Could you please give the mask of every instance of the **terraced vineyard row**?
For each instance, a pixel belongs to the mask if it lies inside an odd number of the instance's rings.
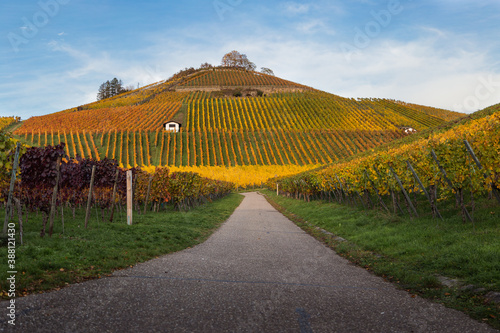
[[[447,121],[451,121],[456,120],[463,117],[463,114],[458,112],[450,111],[442,109],[426,106],[408,103],[401,101],[391,101],[393,102],[418,111],[423,112],[429,115],[434,116]]]
[[[199,131],[203,129],[217,129],[226,131],[241,130],[278,129],[300,131],[322,129],[355,130],[395,130],[399,127],[408,126],[420,130],[443,123],[443,120],[386,100],[357,100],[338,97],[334,95],[318,92],[273,94],[267,97],[228,98],[211,98],[208,93],[195,92],[185,101],[188,106],[185,128],[189,131]]]
[[[173,133],[160,131],[152,132],[110,131],[102,133],[80,131],[44,132],[25,134],[20,138],[29,144],[37,146],[56,145],[65,141],[67,154],[73,157],[77,155],[98,160],[106,157],[117,160],[121,165],[140,166],[225,166],[248,165],[304,165],[329,163],[379,145],[402,136],[399,131],[348,131],[326,130],[293,131],[275,130],[237,131],[220,131],[216,129],[206,131]]]
[[[427,114],[423,112],[415,112],[415,110],[404,105],[399,103],[395,103],[391,101],[382,99],[376,99],[375,101],[379,104],[384,108],[387,108],[395,111],[409,119],[413,120],[421,126],[422,125],[429,127],[435,126],[443,122],[442,120],[436,117]]]
[[[270,75],[251,71],[230,69],[211,69],[199,73],[180,85],[181,87],[204,86],[286,86],[311,89],[308,87]]]
[[[392,196],[393,203],[395,203],[395,193],[403,192],[411,214],[419,215],[412,205],[412,198],[406,193],[425,194],[430,203],[432,214],[437,215],[437,203],[448,200],[455,200],[462,213],[463,219],[472,221],[476,198],[493,194],[500,203],[500,166],[499,162],[500,138],[500,112],[497,105],[486,111],[492,113],[453,127],[442,133],[437,132],[427,138],[422,138],[411,143],[397,146],[387,150],[381,150],[369,155],[348,161],[341,161],[319,170],[279,180],[280,188],[284,194],[309,198],[314,195],[335,195],[339,201],[355,199],[359,198],[362,203],[374,196],[383,204],[382,197]],[[269,186],[274,188],[277,183],[269,182]],[[464,198],[471,199],[467,205]],[[397,204],[393,204],[395,213]]]
[[[143,104],[56,113],[40,117],[31,117],[14,133],[19,135],[49,131],[79,132],[84,131],[92,132],[123,131],[155,131],[162,128],[162,124],[173,117],[180,111],[182,106],[186,105],[184,129],[191,132],[209,129],[223,131],[243,130],[248,131],[274,129],[305,131],[322,129],[379,131],[384,130],[394,131],[403,126],[409,126],[421,130],[445,122],[440,119],[387,100],[360,100],[348,99],[320,92],[294,93],[282,93],[264,97],[228,98],[212,98],[209,92],[164,92],[154,96]]]
[[[101,161],[104,157],[115,159],[123,166],[142,166],[146,168],[157,166],[182,167],[212,167],[220,173],[217,179],[224,179],[225,169],[246,166],[271,166],[265,174],[289,175],[291,166],[310,168],[340,160],[404,136],[401,128],[406,126],[421,130],[443,123],[443,119],[433,115],[433,109],[419,110],[415,106],[388,100],[370,99],[350,99],[319,91],[266,74],[227,68],[199,70],[187,69],[174,75],[171,79],[104,100],[49,115],[27,119],[14,133],[15,137],[35,146],[56,145],[64,141],[67,154],[72,157],[80,156]],[[182,124],[181,133],[164,132],[162,124],[172,119]],[[260,169],[247,177],[238,177],[248,183],[261,183],[263,175]],[[286,167],[286,172],[276,166]]]
[[[219,87],[249,87],[296,88],[307,93],[272,94],[273,100],[264,100],[260,102],[275,112],[279,112],[278,122],[268,124],[263,122],[263,127],[248,128],[226,124],[226,129],[248,129],[265,128],[269,125],[274,128],[293,129],[315,129],[319,128],[348,129],[392,130],[394,127],[409,126],[419,130],[440,124],[445,120],[459,119],[463,114],[399,101],[376,99],[367,99],[357,100],[344,98],[315,90],[309,87],[266,74],[231,68],[219,68],[204,70],[182,76],[176,76],[166,81],[161,81],[114,97],[40,117],[34,117],[28,120],[16,134],[20,134],[48,130],[76,130],[77,125],[83,124],[85,131],[134,130],[124,126],[131,122],[138,125],[135,130],[157,130],[159,125],[178,111],[180,102],[189,104],[192,109],[198,109],[206,103],[205,99],[211,98],[211,94],[206,92],[194,92],[187,96],[185,92],[176,92],[176,88]],[[301,114],[312,112],[310,116],[318,119],[315,124],[306,126],[282,117],[292,117],[295,121]],[[233,105],[240,113],[260,106],[256,98],[250,100],[244,99],[238,103],[245,103],[250,105]],[[151,126],[145,126],[144,119],[154,117],[154,111],[161,109],[172,109],[172,112],[165,112],[161,121],[152,120]],[[231,99],[220,99],[220,108],[236,102]],[[105,122],[97,121],[101,116],[91,110],[102,110]],[[190,130],[196,129],[196,122],[191,122]],[[164,106],[167,102],[176,102],[172,105]],[[386,118],[380,120],[380,115]],[[119,122],[117,117],[124,121]]]
[[[64,131],[68,132],[72,131],[77,132],[87,131],[98,132],[96,131],[105,132],[111,130],[117,130],[121,131],[126,130],[148,130],[153,131],[161,128],[163,123],[172,117],[178,112],[182,105],[182,99],[186,97],[187,93],[165,92],[156,96],[147,103],[137,105],[76,111],[69,113],[57,113],[40,117],[33,117],[25,121],[22,127],[14,133],[19,135],[41,131]]]

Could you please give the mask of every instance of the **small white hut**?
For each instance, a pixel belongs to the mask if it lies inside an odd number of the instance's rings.
[[[411,127],[403,127],[399,128],[406,134],[409,135],[417,133],[417,130]]]
[[[181,123],[179,123],[175,121],[169,121],[165,123],[164,122],[163,126],[165,130],[166,131],[175,132],[179,132],[181,127]]]

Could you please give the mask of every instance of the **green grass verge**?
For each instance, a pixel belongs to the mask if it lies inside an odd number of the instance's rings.
[[[40,238],[41,214],[37,217],[35,213],[30,214],[28,223],[24,224],[24,246],[17,242],[16,255],[16,268],[17,272],[16,287],[18,296],[60,288],[68,284],[101,277],[111,274],[115,270],[128,267],[168,253],[176,252],[203,242],[227,219],[241,202],[243,198],[240,194],[231,194],[220,200],[195,208],[188,212],[171,211],[142,215],[134,214],[133,226],[127,226],[125,213],[117,211],[115,222],[111,223],[97,219],[95,208],[93,212],[93,219],[90,220],[88,229],[84,229],[85,210],[77,210],[75,219],[72,218],[71,210],[65,210],[65,225],[63,233],[60,215],[55,221],[53,237]],[[0,285],[2,292],[2,297],[6,299],[7,281],[7,255],[7,249],[4,245],[0,250],[2,251],[0,267]]]
[[[448,214],[443,221],[437,221],[431,217],[412,219],[389,215],[375,210],[366,211],[321,201],[306,202],[276,195],[274,191],[262,191],[272,204],[304,230],[324,242],[342,256],[410,292],[465,312],[474,318],[487,323],[496,328],[500,328],[500,306],[486,300],[484,296],[491,291],[500,291],[500,225],[498,221],[500,214],[500,206],[491,202],[480,202],[475,213],[476,225],[462,223],[461,216],[454,214]],[[437,275],[461,281],[461,286],[445,287],[439,282]],[[318,228],[328,231],[334,236],[326,234]],[[348,241],[343,241],[336,236],[341,237]]]

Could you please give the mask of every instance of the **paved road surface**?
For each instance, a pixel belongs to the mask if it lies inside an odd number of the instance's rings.
[[[17,299],[18,312],[17,327],[18,332],[302,332],[497,332],[487,326],[472,320],[465,315],[419,298],[415,298],[350,263],[305,233],[273,208],[263,197],[255,193],[249,193],[230,219],[211,237],[201,245],[117,272],[111,277],[78,284],[58,291]],[[0,331],[11,331],[3,320],[0,325]],[[2,302],[0,307],[5,308],[8,303]]]

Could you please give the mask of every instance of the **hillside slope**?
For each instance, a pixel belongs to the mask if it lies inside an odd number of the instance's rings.
[[[126,166],[143,165],[147,166],[158,165],[194,166],[209,165],[300,165],[328,163],[377,146],[403,136],[402,127],[411,127],[419,131],[442,124],[454,114],[446,111],[431,112],[432,108],[421,107],[388,100],[376,99],[350,99],[319,91],[312,88],[265,74],[227,68],[197,70],[193,73],[157,83],[108,99],[47,115],[28,119],[14,133],[29,144],[43,145],[67,142],[67,151],[70,156],[80,155],[97,159],[114,158]],[[182,133],[166,133],[162,127],[165,122],[174,118],[182,123]]]
[[[400,190],[394,182],[394,174],[399,176],[400,185],[412,192],[418,193],[414,172],[419,175],[421,186],[426,188],[437,187],[440,191],[440,199],[453,198],[459,193],[458,199],[462,201],[464,192],[471,191],[472,202],[478,194],[495,194],[500,203],[500,166],[499,162],[500,136],[500,103],[434,130],[417,135],[408,140],[399,140],[360,155],[282,180],[279,187],[286,191],[302,194],[325,191],[330,191],[338,186],[332,179],[341,179],[350,186],[349,193],[359,193],[362,197],[367,190],[377,189],[377,194],[385,194]],[[372,179],[371,186],[367,186],[367,179]],[[412,164],[413,170],[408,169],[408,164]],[[442,170],[446,170],[446,175],[441,176]]]
[[[5,130],[9,130],[9,128],[14,127],[12,126],[18,123],[20,119],[15,117],[0,117],[0,131]]]

